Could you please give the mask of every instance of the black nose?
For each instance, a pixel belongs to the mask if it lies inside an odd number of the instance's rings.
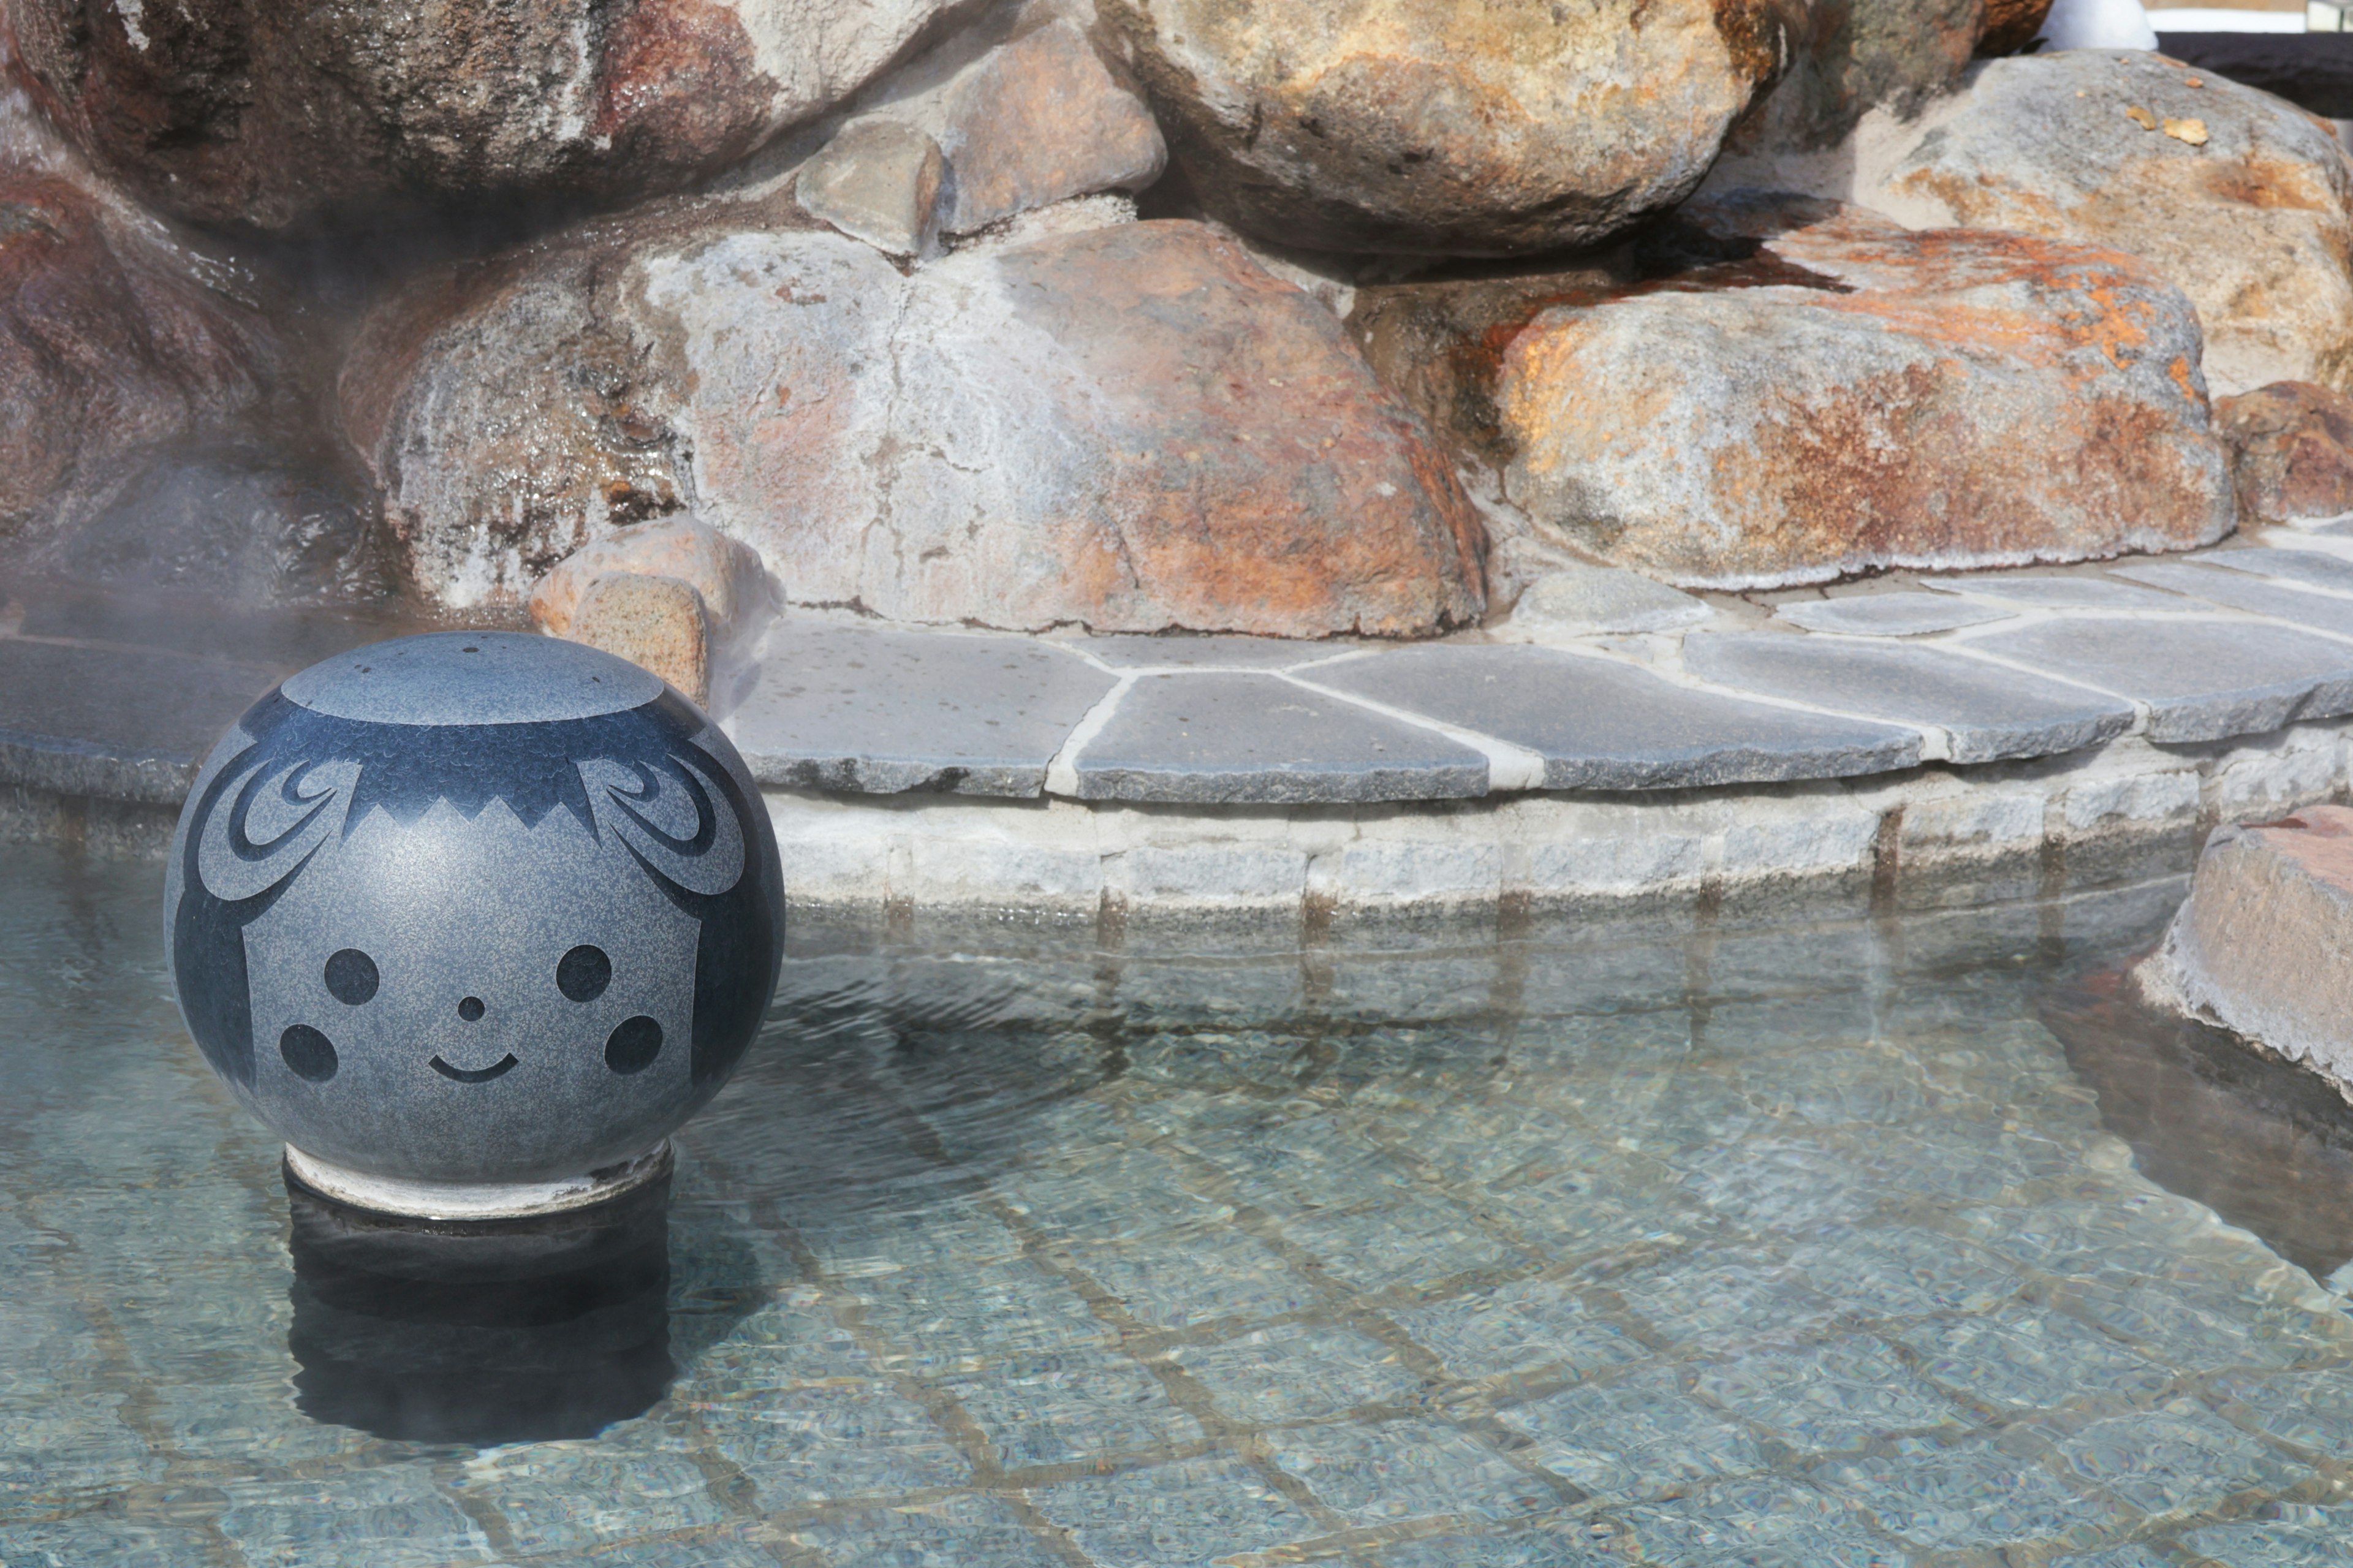
[[[467,996],[459,1004],[458,1012],[461,1019],[470,1023],[479,1020],[486,1011],[484,1003],[478,997]]]

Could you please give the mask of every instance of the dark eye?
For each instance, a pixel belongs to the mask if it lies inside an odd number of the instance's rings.
[[[379,974],[376,965],[367,954],[356,949],[344,949],[335,952],[327,961],[324,973],[326,987],[337,1000],[348,1005],[359,1005],[371,1000],[379,988]]]
[[[626,1020],[613,1030],[607,1044],[605,1058],[609,1068],[617,1074],[631,1075],[643,1070],[656,1059],[663,1044],[663,1033],[657,1020],[645,1016],[636,1016]]]
[[[574,947],[562,957],[557,969],[557,985],[565,997],[575,1002],[586,1002],[602,994],[611,982],[612,967],[608,955],[596,946],[585,944]]]
[[[330,1040],[320,1031],[308,1026],[295,1025],[286,1029],[280,1037],[281,1056],[291,1071],[306,1080],[322,1084],[334,1077],[339,1065],[337,1054]]]

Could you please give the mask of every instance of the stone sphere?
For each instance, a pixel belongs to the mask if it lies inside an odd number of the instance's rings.
[[[667,1168],[666,1137],[720,1089],[754,1036],[773,993],[785,933],[781,872],[771,822],[737,752],[699,709],[651,674],[600,651],[538,635],[461,632],[405,638],[343,653],[290,679],[250,708],[212,752],[180,816],[164,897],[167,952],[185,1021],[212,1068],[288,1146],[290,1168],[331,1196],[396,1212],[459,1217],[568,1206]]]

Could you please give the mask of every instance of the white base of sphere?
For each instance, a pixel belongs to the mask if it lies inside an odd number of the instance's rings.
[[[361,1209],[405,1217],[446,1221],[508,1219],[549,1215],[588,1207],[614,1199],[668,1174],[674,1160],[669,1141],[636,1158],[587,1174],[552,1182],[512,1184],[470,1184],[408,1181],[372,1175],[335,1165],[288,1144],[285,1148],[286,1168],[299,1183],[325,1197]]]

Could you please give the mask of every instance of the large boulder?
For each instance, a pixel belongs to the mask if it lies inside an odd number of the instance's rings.
[[[106,516],[120,494],[169,449],[239,431],[273,395],[284,355],[279,337],[248,300],[254,281],[221,258],[193,252],[92,187],[65,175],[0,171],[0,549],[14,564],[55,564],[76,552],[77,532]],[[136,531],[117,547],[142,548]],[[161,506],[142,526],[160,527]]]
[[[2195,302],[2205,326],[2205,373],[2217,394],[2232,394],[2282,380],[2302,380],[2353,391],[2353,169],[2327,127],[2280,100],[2154,55],[2084,50],[1989,61],[1972,69],[1963,91],[1884,147],[1867,149],[1854,198],[1915,228],[1957,226],[2003,229],[2124,251],[2145,258]]]
[[[1792,9],[1790,67],[1765,100],[1733,132],[1728,147],[1736,156],[1764,151],[1816,150],[1836,144],[1874,107],[1910,116],[1962,74],[1985,40],[1988,0],[1812,0]]]
[[[2231,479],[2198,374],[2198,322],[2186,300],[2146,265],[2124,255],[2020,236],[1963,231],[1915,234],[1860,209],[1776,197],[1695,206],[1645,255],[1659,275],[1630,287],[1576,277],[1555,303],[1504,295],[1493,312],[1459,294],[1444,303],[1464,331],[1450,374],[1403,386],[1444,388],[1451,398],[1427,412],[1501,469],[1508,500],[1607,559],[1685,587],[1749,589],[1808,583],[1886,567],[1957,569],[2091,558],[2211,543],[2232,526]],[[1372,297],[1357,309],[1401,312],[1411,303]],[[1392,326],[1388,342],[1412,342],[1415,333]]]
[[[1482,531],[1466,497],[1411,414],[1385,392],[1327,310],[1260,269],[1230,237],[1184,221],[1116,226],[966,249],[904,276],[871,248],[773,210],[744,206],[612,224],[421,287],[367,325],[343,382],[346,428],[378,476],[417,582],[448,605],[513,599],[575,547],[645,518],[685,508],[757,549],[791,604],[856,606],[897,621],[1149,631],[1175,627],[1294,636],[1423,634],[1475,618],[1482,609]]]
[[[1684,198],[1704,175],[1728,130],[1780,68],[1788,46],[1782,0],[1614,0],[1464,5],[1453,0],[1103,0],[1103,13],[1124,35],[1177,160],[1208,213],[1280,245],[1332,250],[1502,256],[1593,243]]]
[[[2327,805],[2306,809],[2278,822],[2217,829],[2202,852],[2189,896],[2176,917],[2160,948],[2137,973],[2150,999],[2222,1026],[2321,1075],[2348,1099],[2353,1099],[2353,967],[2346,958],[2353,947],[2353,809]]]
[[[191,220],[271,228],[383,221],[388,203],[493,206],[524,196],[605,199],[659,190],[723,168],[783,129],[821,115],[874,77],[956,0],[516,0],[395,5],[376,0],[0,0],[0,9],[59,122],[94,160],[159,207]]]

